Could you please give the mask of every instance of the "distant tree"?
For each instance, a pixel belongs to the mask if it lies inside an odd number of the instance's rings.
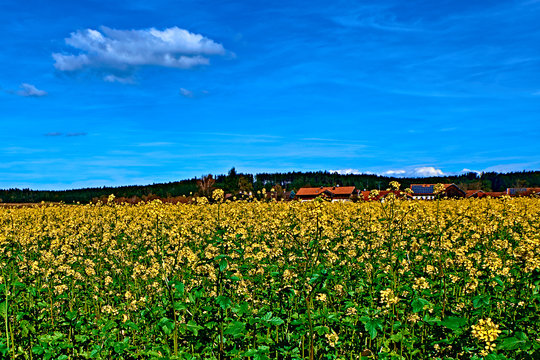
[[[241,175],[238,179],[238,187],[239,191],[245,194],[249,194],[248,193],[253,191],[253,185],[246,176]]]
[[[202,196],[210,197],[214,188],[215,181],[210,173],[207,175],[202,177],[202,179],[198,180],[197,181],[198,193],[201,197]]]
[[[529,184],[527,180],[523,179],[518,179],[514,181],[513,187],[518,188],[526,188],[528,185]]]
[[[225,177],[224,182],[224,189],[226,192],[233,193],[237,193],[239,189],[238,190],[238,185],[239,177],[236,171],[235,167],[234,167],[229,170],[229,171],[227,176]]]
[[[275,196],[276,200],[284,199],[285,190],[283,188],[280,184],[276,184],[273,188],[274,190],[274,194],[271,195]]]

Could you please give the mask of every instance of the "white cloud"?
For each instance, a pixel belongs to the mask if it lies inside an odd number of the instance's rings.
[[[21,90],[17,91],[17,95],[27,97],[39,97],[46,96],[47,92],[36,88],[35,86],[31,84],[30,84],[25,83],[21,84]]]
[[[362,174],[362,172],[360,170],[356,169],[339,169],[337,170],[329,170],[330,173],[336,173],[342,175],[346,175],[353,174],[357,175],[358,174]]]
[[[473,172],[478,174],[479,175],[483,173],[482,171],[474,170],[466,168],[465,168],[460,172],[465,173],[469,173]]]
[[[442,170],[434,168],[435,167],[420,167],[414,169],[413,175],[418,176],[426,177],[439,176],[443,176],[444,174]]]
[[[79,54],[68,54],[52,53],[56,68],[61,71],[75,71],[87,68],[98,68],[127,70],[134,67],[148,65],[187,69],[200,65],[209,65],[209,55],[225,55],[226,51],[222,45],[202,35],[193,33],[177,27],[168,28],[161,31],[154,28],[139,30],[119,30],[103,27],[99,31],[92,29],[79,30],[70,34],[65,40],[66,44],[78,50]]]
[[[445,175],[443,171],[434,167],[419,167],[412,169],[393,169],[387,170],[383,172],[377,172],[361,171],[357,169],[348,169],[328,170],[332,173],[337,173],[342,175],[353,174],[376,174],[384,176],[397,177],[424,177],[441,176]]]
[[[404,170],[388,170],[384,172],[383,171],[383,175],[393,176],[397,176],[406,174],[406,171]]]
[[[123,77],[109,74],[104,77],[103,80],[107,82],[116,82],[124,84],[133,84],[134,82],[133,78],[129,76],[127,77]]]
[[[181,88],[180,89],[180,93],[182,96],[192,98],[194,96],[193,91],[187,90],[189,89]]]

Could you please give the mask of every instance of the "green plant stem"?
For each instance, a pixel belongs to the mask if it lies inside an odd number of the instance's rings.
[[[6,283],[4,288],[5,290],[5,310],[4,317],[5,321],[6,337],[6,345],[9,352],[10,347],[9,336],[8,316],[8,293],[7,278],[6,278],[4,273],[3,272],[3,277]]]
[[[314,359],[314,340],[313,323],[311,313],[312,308],[311,305],[310,297],[309,294],[306,298],[306,303],[308,319],[309,333],[309,340],[310,344],[309,353],[309,359],[312,360]]]

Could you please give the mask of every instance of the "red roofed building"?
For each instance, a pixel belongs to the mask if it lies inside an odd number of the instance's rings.
[[[352,196],[355,192],[355,186],[346,186],[342,187],[338,186],[333,187],[307,187],[301,188],[296,192],[295,197],[301,201],[309,201],[314,199],[320,196],[326,197],[332,201],[350,201]]]
[[[528,188],[507,188],[506,193],[507,195],[512,196],[523,196],[538,195],[540,192],[540,188],[536,187],[537,188],[530,187]]]
[[[466,193],[466,197],[469,198],[482,198],[489,197],[493,198],[500,197],[506,194],[506,192],[488,192],[481,190],[467,190]]]
[[[434,193],[435,184],[412,184],[411,187],[413,199],[434,200],[437,194]],[[454,184],[443,184],[444,189],[441,195],[447,197],[466,197],[467,193]]]
[[[485,192],[485,196],[488,196],[494,198],[503,197],[501,196],[506,195],[506,192]]]
[[[386,197],[390,194],[394,194],[394,196],[401,199],[405,199],[410,200],[412,197],[409,195],[398,190],[381,190],[376,192],[368,191],[359,191],[358,198],[359,200],[368,201],[384,201]]]
[[[488,196],[483,190],[466,190],[466,197],[469,198],[480,198]]]

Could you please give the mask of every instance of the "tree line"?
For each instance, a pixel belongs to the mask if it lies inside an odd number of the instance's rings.
[[[227,194],[243,196],[247,194],[254,194],[264,189],[268,192],[272,190],[283,193],[297,190],[302,187],[311,186],[354,186],[360,190],[383,189],[388,188],[391,181],[399,181],[404,189],[415,183],[454,183],[464,190],[479,189],[486,191],[504,191],[510,187],[540,187],[540,171],[528,171],[504,173],[489,172],[480,174],[473,172],[456,175],[418,178],[408,177],[390,177],[372,174],[341,174],[324,171],[309,172],[263,173],[254,174],[240,173],[233,167],[228,173],[215,176],[207,175],[197,178],[166,183],[113,187],[102,187],[65,190],[42,190],[20,189],[15,188],[0,190],[0,202],[7,203],[35,203],[44,202],[87,203],[106,200],[110,194],[114,194],[118,201],[134,202],[151,200],[156,198],[177,202],[188,202],[192,196],[210,196],[213,189],[220,188]]]

